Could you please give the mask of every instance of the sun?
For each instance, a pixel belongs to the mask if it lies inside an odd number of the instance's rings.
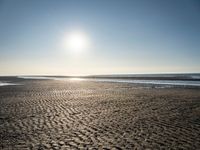
[[[64,42],[65,44],[66,49],[69,50],[73,52],[80,52],[84,51],[88,49],[90,45],[90,41],[88,36],[85,32],[79,31],[75,31],[68,33],[66,37]]]

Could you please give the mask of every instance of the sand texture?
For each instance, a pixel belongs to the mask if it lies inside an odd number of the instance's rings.
[[[124,149],[128,150],[137,149],[186,149],[190,150],[195,149],[200,149],[200,89],[169,88],[165,89],[159,88],[140,88],[130,84],[116,83],[110,83],[82,81],[65,81],[43,80],[22,80],[18,86],[8,86],[0,87],[0,149],[9,149],[18,150],[31,149],[35,150],[50,149],[65,149],[69,150],[84,149],[108,149],[117,150]]]

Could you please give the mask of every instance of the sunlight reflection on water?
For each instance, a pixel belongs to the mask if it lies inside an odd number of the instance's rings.
[[[139,84],[154,85],[161,85],[165,87],[172,86],[183,86],[183,87],[187,86],[200,87],[200,81],[193,81],[171,80],[146,80],[128,79],[115,79],[103,78],[105,79],[97,78],[85,78],[75,77],[67,78],[51,77],[33,76],[34,77],[28,76],[19,76],[18,78],[28,79],[32,79],[45,80],[43,79],[51,80],[68,81],[75,82],[86,81],[103,82],[110,82],[127,83]]]
[[[1,82],[0,80],[0,86],[4,86],[13,85],[20,85],[22,84],[11,83],[5,82]]]
[[[86,79],[80,78],[69,78],[70,81],[84,81]]]

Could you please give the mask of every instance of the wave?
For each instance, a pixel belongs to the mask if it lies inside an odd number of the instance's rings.
[[[0,86],[4,86],[15,85],[21,85],[19,84],[7,82],[1,82],[0,80]]]

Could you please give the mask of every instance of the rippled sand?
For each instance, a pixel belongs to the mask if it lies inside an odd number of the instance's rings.
[[[12,149],[16,150],[31,149],[124,149],[171,149],[200,149],[200,89],[161,89],[139,88],[130,84],[116,83],[87,82],[75,81],[34,80],[25,80],[19,83],[24,85],[0,87],[0,149]]]

